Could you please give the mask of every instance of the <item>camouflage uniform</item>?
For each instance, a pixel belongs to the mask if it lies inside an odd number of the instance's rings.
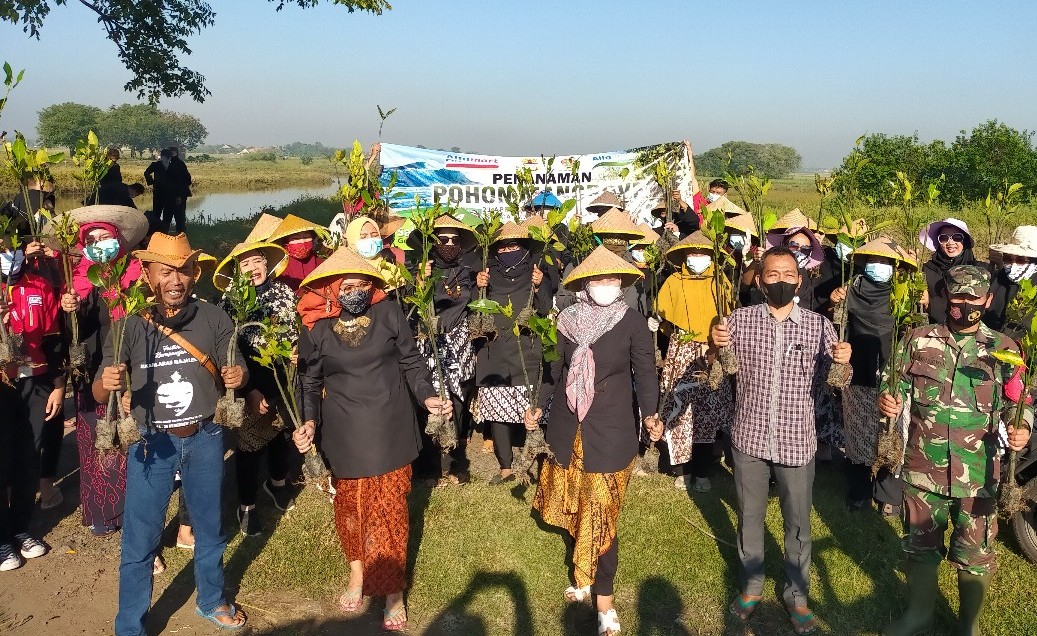
[[[905,551],[911,560],[938,564],[947,553],[943,540],[949,522],[953,528],[948,559],[959,569],[975,575],[993,574],[996,566],[993,542],[997,532],[996,497],[1000,473],[999,425],[1003,414],[1008,419],[1015,409],[1003,396],[1003,387],[1015,370],[990,355],[996,350],[1019,351],[1014,340],[981,324],[976,332],[958,340],[946,325],[930,325],[912,330],[899,360],[900,378],[897,394],[909,405],[910,421],[902,476],[907,485],[904,496]],[[970,272],[959,273],[955,292],[985,297],[990,280]],[[971,267],[953,268],[949,274],[959,269],[977,270]]]

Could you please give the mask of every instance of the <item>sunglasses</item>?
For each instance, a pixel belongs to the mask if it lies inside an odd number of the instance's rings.
[[[357,291],[368,291],[373,287],[373,283],[369,281],[354,285],[344,286],[340,287],[340,293],[351,293]]]
[[[440,244],[447,245],[456,245],[460,243],[460,238],[456,235],[440,235],[436,237]]]
[[[790,241],[787,245],[788,248],[793,251],[798,251],[803,254],[810,255],[813,249],[811,244],[802,245],[795,241]]]
[[[938,235],[938,239],[939,243],[944,244],[949,242],[962,243],[964,242],[964,234],[962,233],[944,234],[942,233]]]

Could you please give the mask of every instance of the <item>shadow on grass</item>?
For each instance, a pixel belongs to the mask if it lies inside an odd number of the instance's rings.
[[[644,580],[639,587],[637,601],[638,628],[636,632],[636,636],[690,636],[691,632],[681,623],[684,607],[678,589],[669,581],[660,577],[651,577]]]

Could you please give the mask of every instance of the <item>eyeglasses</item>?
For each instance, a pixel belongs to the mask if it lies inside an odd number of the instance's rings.
[[[369,281],[368,282],[364,282],[353,285],[345,286],[340,287],[340,293],[351,293],[357,291],[368,291],[373,287],[373,283]]]
[[[813,252],[813,247],[809,243],[805,245],[802,245],[795,241],[790,241],[786,244],[788,248],[793,251],[798,251],[804,254],[809,255]]]
[[[454,235],[438,235],[437,238],[440,244],[447,245],[452,245],[459,244],[460,240],[458,236]]]
[[[938,239],[939,243],[944,244],[949,242],[964,243],[964,234],[962,233],[944,234],[942,233],[938,235]]]

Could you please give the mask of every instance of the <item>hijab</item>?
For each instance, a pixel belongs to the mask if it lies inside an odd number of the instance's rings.
[[[399,266],[395,263],[388,260],[383,256],[387,250],[383,249],[379,254],[372,258],[365,260],[379,271],[387,283],[385,289],[390,291],[399,287],[405,282]],[[346,245],[355,251],[358,242],[365,225],[370,224],[378,231],[379,226],[372,218],[365,216],[357,216],[347,226],[345,231]]]
[[[847,340],[851,345],[853,352],[851,359],[854,385],[876,387],[879,374],[889,359],[894,321],[891,313],[890,300],[892,289],[892,282],[879,283],[862,275],[853,277],[847,295]]]
[[[717,318],[713,293],[713,267],[712,263],[701,275],[692,274],[685,264],[681,263],[680,269],[669,276],[658,293],[657,306],[660,317],[685,332],[696,333],[694,340],[698,342],[707,342],[710,328]]]
[[[76,247],[83,254],[86,238],[91,231],[99,229],[105,230],[118,239],[120,248],[116,259],[126,256],[131,246],[127,246],[117,227],[113,224],[101,222],[95,222],[82,225],[79,232],[79,237]],[[88,277],[88,270],[94,263],[83,257],[73,268],[73,276],[72,287],[80,298],[86,298],[94,287]],[[142,264],[135,258],[131,257],[126,270],[120,280],[120,289],[126,290],[141,277]],[[109,299],[116,293],[113,289],[101,293],[102,298]]]
[[[571,412],[575,413],[579,422],[584,419],[594,400],[596,367],[593,352],[590,347],[603,335],[613,328],[622,318],[628,309],[622,293],[609,305],[601,306],[591,300],[585,288],[577,293],[575,304],[562,311],[558,318],[558,331],[576,344],[569,366],[568,374],[565,381],[567,405]]]

